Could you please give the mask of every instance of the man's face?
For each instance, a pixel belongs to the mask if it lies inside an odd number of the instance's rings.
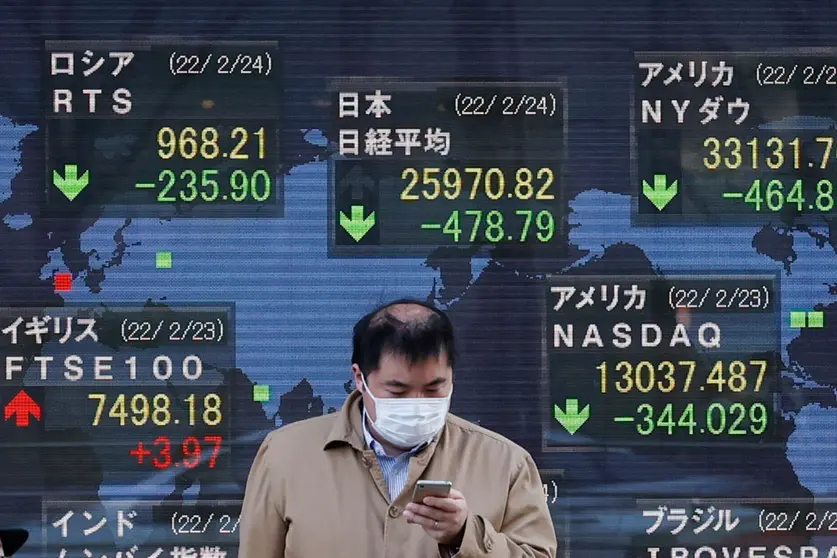
[[[371,371],[366,378],[366,384],[376,398],[408,398],[431,397],[447,397],[452,387],[452,370],[447,361],[447,356],[442,354],[437,358],[432,357],[422,362],[410,365],[406,358],[385,353],[381,358],[378,370]],[[364,406],[371,420],[376,420],[374,401],[363,388],[361,371],[357,365],[352,365],[356,388],[362,392]]]

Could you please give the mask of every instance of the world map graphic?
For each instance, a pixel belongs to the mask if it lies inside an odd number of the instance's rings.
[[[60,248],[26,259],[42,261],[38,279],[48,284],[56,272],[72,272],[75,287],[62,295],[63,303],[133,302],[218,303],[218,286],[223,281],[224,301],[236,304],[238,369],[221,380],[236,385],[233,425],[236,440],[258,442],[271,428],[338,409],[347,393],[347,335],[358,316],[383,301],[405,296],[433,300],[456,316],[458,310],[505,281],[510,270],[504,262],[470,257],[455,264],[448,258],[435,265],[433,255],[425,259],[396,259],[387,261],[388,273],[380,273],[374,262],[327,258],[327,162],[312,162],[292,168],[286,180],[286,219],[265,221],[215,220],[98,219],[78,235],[78,252],[88,259],[70,268]],[[564,270],[631,266],[661,274],[724,272],[781,273],[783,324],[793,308],[822,308],[831,317],[833,287],[822,282],[824,271],[837,267],[827,231],[730,228],[677,228],[663,237],[630,225],[630,197],[591,189],[570,200],[570,241],[583,255]],[[826,436],[837,424],[833,371],[821,365],[823,347],[833,346],[831,330],[795,330],[785,327],[782,331],[783,359],[794,364],[787,373],[786,417],[792,426],[781,455],[800,484],[816,497],[830,497],[837,489],[828,466],[837,456],[837,446]],[[85,444],[63,457],[86,463],[83,473],[68,478],[59,471],[31,468],[40,485],[82,486],[107,507],[109,499],[124,500],[125,486],[109,482],[106,464],[109,454],[93,428],[66,429],[68,412],[59,409],[61,397],[51,409],[49,388],[45,396],[44,439],[71,436]],[[196,474],[161,474],[137,481],[132,493],[165,501],[232,494],[243,486],[253,450],[234,456],[235,483]],[[15,177],[22,171],[21,146],[38,128],[0,117],[0,191],[6,200],[13,198]],[[154,252],[165,244],[176,244],[175,267],[168,274],[154,268]],[[8,213],[4,218],[10,240],[33,225],[27,214]],[[264,406],[251,401],[252,384],[268,385],[276,396]],[[316,130],[302,132],[308,141],[324,147],[327,141]],[[30,458],[26,452],[1,464],[10,468]],[[491,416],[469,416],[465,418],[490,424]],[[206,258],[206,243],[217,247],[214,257]],[[233,249],[243,241],[250,248],[244,252]],[[141,297],[135,287],[139,281],[144,286]]]
[[[116,509],[144,502],[129,543],[117,541],[112,527],[65,542],[77,550],[88,547],[110,558],[134,544],[146,547],[173,543],[166,526],[155,523],[161,507],[240,499],[254,454],[266,434],[279,426],[337,411],[350,390],[351,328],[360,316],[381,303],[405,297],[427,300],[448,311],[456,327],[460,354],[452,412],[511,438],[531,452],[541,471],[562,471],[560,497],[548,501],[560,542],[571,541],[573,558],[632,558],[631,544],[642,549],[648,521],[638,512],[636,498],[795,498],[825,502],[836,497],[837,427],[837,306],[837,220],[827,216],[815,227],[768,218],[755,226],[646,228],[633,223],[628,167],[630,71],[634,51],[734,51],[773,47],[778,36],[795,45],[833,44],[833,28],[824,12],[790,3],[763,11],[735,3],[716,8],[690,2],[673,7],[650,1],[593,10],[589,2],[569,2],[554,10],[534,2],[499,2],[487,8],[453,0],[414,8],[404,5],[374,15],[367,3],[304,7],[311,13],[295,18],[301,6],[264,4],[249,10],[207,5],[199,17],[184,6],[158,4],[141,9],[118,1],[101,12],[91,5],[28,11],[3,7],[8,34],[0,39],[13,56],[0,60],[6,79],[0,113],[0,306],[135,305],[235,305],[235,368],[214,370],[208,375],[231,396],[230,467],[224,474],[205,467],[126,474],[115,465],[113,431],[89,427],[84,389],[39,385],[32,372],[0,386],[0,401],[8,401],[23,387],[43,404],[43,419],[31,428],[15,428],[12,421],[0,422],[0,526],[28,528],[31,540],[19,557],[41,556],[45,537],[43,499],[87,502],[90,513],[113,516]],[[41,36],[61,27],[58,19],[74,24],[73,34],[172,35],[187,31],[206,36],[288,35],[288,114],[284,145],[284,217],[247,219],[102,217],[95,206],[68,220],[43,216],[44,139],[35,76]],[[523,78],[548,74],[570,76],[570,185],[566,188],[567,250],[546,259],[520,261],[489,250],[440,247],[414,258],[329,258],[329,161],[335,140],[326,133],[322,75],[394,75]],[[768,275],[779,276],[783,422],[780,442],[755,450],[738,447],[641,447],[604,452],[542,452],[541,353],[544,277],[550,274],[603,276]],[[830,130],[837,126],[832,114],[771,122],[774,129]],[[790,328],[791,311],[824,311],[825,328]],[[123,154],[132,137],[97,142],[102,153]],[[118,355],[125,347],[102,342],[87,347],[96,354]],[[70,273],[72,289],[57,293],[53,282],[56,273]],[[157,269],[155,253],[172,251],[172,269]],[[254,402],[253,385],[270,387],[267,403]],[[573,438],[557,435],[553,442],[584,441],[583,430]],[[51,342],[43,353],[62,356],[63,348]],[[742,25],[758,11],[758,24]],[[107,16],[119,19],[119,25],[102,23]]]

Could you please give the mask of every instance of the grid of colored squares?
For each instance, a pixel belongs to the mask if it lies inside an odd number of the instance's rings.
[[[791,311],[790,316],[790,327],[795,329],[808,328],[824,328],[824,312],[820,311]]]
[[[172,252],[168,251],[158,251],[156,254],[156,269],[171,269],[173,264]]]
[[[71,291],[72,287],[72,273],[55,273],[53,280],[54,280],[54,287],[55,291],[60,292],[67,292]]]
[[[264,403],[270,401],[270,386],[266,385],[254,385],[252,397],[254,402]]]

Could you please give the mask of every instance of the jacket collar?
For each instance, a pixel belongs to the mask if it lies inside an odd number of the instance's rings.
[[[333,426],[328,436],[323,449],[326,450],[344,443],[348,444],[359,451],[364,451],[364,440],[362,432],[362,400],[361,393],[354,389],[347,398],[337,416]]]

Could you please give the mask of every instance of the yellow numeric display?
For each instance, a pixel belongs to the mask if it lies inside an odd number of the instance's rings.
[[[180,420],[173,418],[172,401],[169,395],[163,393],[152,395],[140,393],[132,395],[120,394],[110,399],[103,393],[89,393],[88,399],[97,401],[96,410],[91,425],[98,426],[109,423],[121,426],[135,426],[140,427],[150,424],[159,427],[165,427],[173,423],[178,424]],[[202,397],[193,393],[182,399],[187,413],[187,426],[201,425],[216,426],[224,419],[221,407],[222,399],[218,394],[210,393]]]
[[[782,169],[795,170],[814,167],[824,169],[837,165],[837,151],[835,147],[835,138],[828,136],[819,136],[806,143],[801,137],[783,138],[776,136],[770,138],[708,137],[703,141],[702,163],[707,170],[736,170],[741,169],[778,171]]]
[[[699,362],[690,361],[663,361],[657,362],[643,361],[636,363],[621,361],[614,364],[603,362],[597,366],[601,393],[608,393],[611,388],[619,393],[648,393],[653,391],[661,393],[686,392],[710,389],[717,392],[727,392],[738,393],[746,391],[760,392],[770,364],[765,360],[745,360],[717,361],[711,364],[708,369]]]
[[[265,128],[261,127],[255,130],[249,130],[242,126],[233,127],[227,132],[215,127],[209,127],[197,128],[188,126],[178,130],[171,127],[163,127],[158,130],[157,135],[158,156],[164,160],[179,158],[186,160],[198,159],[211,160],[217,159],[248,160],[252,157],[260,160],[266,158],[266,136]]]
[[[526,167],[511,169],[477,167],[451,168],[434,167],[416,168],[405,168],[401,174],[401,179],[406,182],[399,197],[403,201],[434,200],[438,199],[457,200],[473,200],[482,197],[492,201],[504,199],[547,201],[555,199],[555,195],[551,190],[556,178],[556,172],[548,167],[530,169]]]

